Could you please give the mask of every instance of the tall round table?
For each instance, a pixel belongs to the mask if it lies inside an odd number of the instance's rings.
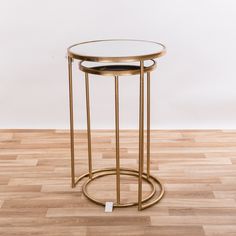
[[[156,67],[156,59],[165,54],[166,49],[163,44],[151,41],[143,40],[119,39],[111,39],[109,40],[99,40],[84,42],[72,45],[67,49],[68,57],[69,96],[70,110],[70,129],[71,173],[72,187],[74,188],[81,179],[86,179],[82,187],[82,191],[87,198],[97,204],[105,206],[106,203],[90,195],[87,190],[87,186],[95,179],[110,175],[116,175],[116,200],[113,207],[125,207],[138,205],[138,210],[142,210],[155,204],[160,201],[164,194],[164,188],[160,180],[150,174],[150,82],[151,78],[150,74]],[[94,74],[102,76],[110,76],[114,77],[115,85],[115,128],[116,150],[116,166],[111,168],[95,169],[92,168],[92,149],[90,123],[90,106],[89,83],[89,74]],[[139,142],[138,169],[120,168],[119,127],[119,76],[124,76],[126,75],[139,75],[140,79],[139,96]],[[74,128],[73,107],[73,92],[72,65],[74,60],[79,60],[79,69],[85,73],[86,108],[87,114],[87,129],[88,151],[88,172],[78,177],[75,174]],[[121,202],[120,179],[120,175],[130,175],[138,178],[138,199],[134,202]],[[144,172],[144,85],[145,73],[147,81],[147,133],[146,172]],[[142,198],[142,187],[143,181],[147,182],[151,187],[152,190],[147,197]]]

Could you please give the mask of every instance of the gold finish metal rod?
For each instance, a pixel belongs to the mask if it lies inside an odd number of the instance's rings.
[[[72,75],[72,58],[68,57],[68,67],[69,85],[69,95],[70,113],[70,142],[71,148],[70,146],[71,156],[71,183],[73,189],[75,186],[75,174],[74,157],[74,128],[73,111],[73,92]]]
[[[89,90],[89,78],[88,73],[85,73],[85,79],[86,95],[86,102],[87,118],[87,131],[88,147],[88,157],[89,173],[89,177],[91,180],[92,176],[92,159],[91,142],[91,137],[90,120],[90,107]]]
[[[147,72],[147,178],[149,178],[150,174],[150,72]]]
[[[119,143],[119,80],[118,76],[115,76],[115,123],[116,141],[116,186],[117,200],[117,204],[120,204],[120,160]]]
[[[161,181],[151,175],[148,179],[146,173],[143,173],[142,177],[144,181],[150,185],[152,190],[150,194],[143,199],[142,200],[142,210],[147,208],[155,204],[159,201],[160,201],[164,194],[164,187],[161,182]],[[95,179],[100,178],[104,176],[111,175],[116,175],[116,168],[104,168],[102,169],[97,169],[92,171],[93,175],[92,179],[87,179],[85,183],[83,184],[82,189],[83,194],[90,200],[95,203],[101,205],[105,206],[105,202],[96,199],[87,192],[87,185],[95,180]],[[139,171],[134,169],[126,168],[120,168],[120,174],[123,175],[130,175],[134,176],[139,177]],[[133,202],[119,203],[121,204],[114,203],[113,207],[126,207],[138,205],[138,200],[137,202]],[[89,176],[89,173],[85,173],[78,177],[76,181],[77,185],[80,181]],[[160,189],[160,191],[157,195],[156,186],[158,185]]]
[[[104,71],[104,68],[100,67],[96,67],[96,65],[92,66],[86,66],[86,62],[88,61],[80,61],[79,65],[79,69],[84,72],[86,73],[98,75],[109,76],[113,76],[117,75],[117,76],[136,75],[140,75],[140,68],[135,68],[137,67],[133,65],[129,65],[129,67],[124,66],[120,65],[116,65],[117,69],[119,69],[120,70],[116,70],[112,69],[114,65],[112,66],[107,65],[106,69]],[[150,72],[154,70],[157,66],[156,61],[152,59],[148,61],[152,63],[152,64],[144,67],[144,73]]]
[[[139,170],[138,189],[138,210],[142,210],[142,184],[143,166],[144,147],[144,62],[142,61],[140,61],[140,92],[139,111]]]
[[[97,204],[105,206],[105,202],[99,200],[95,198],[88,193],[87,187],[91,182],[92,184],[93,180],[106,176],[112,175],[116,175],[116,169],[114,168],[112,168],[108,170],[98,170],[98,174],[95,175],[94,174],[92,179],[87,179],[85,183],[84,183],[82,187],[82,191],[87,198]],[[143,179],[151,188],[152,189],[150,194],[143,199],[142,202],[143,203],[147,202],[153,198],[156,192],[156,185],[157,185],[161,184],[159,182],[154,180],[153,178],[151,181],[151,178],[147,179],[146,175],[142,175]],[[120,170],[121,170],[120,174],[122,175],[133,176],[138,177],[139,175],[138,171],[130,169],[129,170],[121,168]],[[112,205],[115,207],[123,207],[134,206],[138,204],[138,202],[126,202],[124,203],[119,204],[115,203]]]
[[[113,57],[105,56],[90,56],[77,53],[72,48],[83,44],[100,42],[113,41],[125,41],[128,39],[109,39],[107,40],[96,40],[78,43],[78,44],[71,45],[67,50],[68,55],[74,58],[74,59],[91,61],[98,62],[124,62],[134,62],[144,60],[154,59],[163,56],[166,52],[166,48],[163,44],[152,41],[142,40],[134,40],[136,39],[127,40],[129,41],[144,42],[153,44],[162,47],[162,50],[149,54],[140,55],[128,56],[117,56]]]

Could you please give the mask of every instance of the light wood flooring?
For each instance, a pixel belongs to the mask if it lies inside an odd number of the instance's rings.
[[[191,236],[236,235],[236,131],[225,130],[151,131],[151,164],[152,174],[163,181],[166,191],[165,195],[160,203],[141,212],[137,211],[137,207],[116,209],[111,213],[104,213],[104,208],[88,201],[81,193],[81,183],[73,190],[70,186],[70,167],[69,132],[61,130],[0,130],[0,235],[8,236],[19,235],[56,235],[60,236],[69,235],[95,236],[116,235],[156,235]],[[115,162],[115,146],[114,131],[93,131],[92,135],[93,147],[93,163],[95,168],[114,166]],[[120,135],[121,147],[121,164],[125,167],[137,167],[138,135],[137,131],[122,131]],[[97,198],[111,200],[115,195],[115,179],[111,177],[105,177],[91,184],[89,189]],[[76,152],[77,174],[81,174],[87,171],[87,151],[86,132],[76,133]],[[122,181],[122,200],[136,199],[137,189],[137,179],[123,176]],[[148,186],[144,185],[145,195],[149,190]]]

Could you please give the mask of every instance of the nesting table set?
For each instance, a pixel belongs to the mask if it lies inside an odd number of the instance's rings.
[[[138,210],[142,210],[155,204],[160,201],[164,194],[164,188],[159,179],[150,174],[150,93],[151,73],[156,67],[156,59],[165,54],[166,50],[164,45],[152,41],[123,39],[113,39],[111,40],[100,40],[84,42],[70,46],[67,51],[68,57],[69,92],[70,112],[70,132],[71,172],[72,187],[74,188],[82,179],[86,179],[82,187],[82,192],[88,199],[97,204],[104,206],[107,203],[97,199],[90,195],[87,190],[87,186],[94,180],[109,175],[116,175],[116,199],[113,205],[115,207],[121,207],[138,206]],[[92,149],[90,123],[90,106],[89,83],[89,74],[93,74],[101,76],[109,76],[114,79],[115,87],[115,129],[116,151],[116,166],[111,168],[93,169],[92,164]],[[138,169],[124,168],[120,166],[119,115],[119,76],[138,75],[140,80],[139,84],[139,142]],[[74,60],[79,60],[79,69],[85,74],[86,98],[87,124],[88,160],[88,172],[76,178],[75,169],[74,134],[73,101],[73,90],[72,65]],[[133,202],[121,202],[120,175],[136,176],[138,180],[138,192],[137,201]],[[146,168],[144,172],[144,161],[145,157],[144,148],[144,120],[145,74],[146,76],[146,103],[147,119],[146,128],[147,135]],[[143,198],[143,181],[149,184],[152,190],[147,197]]]

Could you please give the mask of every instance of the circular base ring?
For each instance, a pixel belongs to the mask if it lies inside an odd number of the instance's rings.
[[[155,204],[159,201],[160,201],[164,194],[164,188],[160,181],[158,179],[151,175],[150,174],[148,178],[146,173],[142,173],[142,179],[148,183],[151,186],[152,190],[150,194],[145,198],[142,201],[143,205],[142,209],[146,208]],[[93,174],[92,178],[87,179],[85,183],[83,184],[82,189],[84,195],[90,200],[95,203],[100,205],[105,206],[105,202],[96,199],[90,195],[88,194],[87,187],[93,180],[100,178],[104,176],[112,175],[116,175],[116,169],[114,168],[107,168],[103,169],[95,170],[91,173]],[[137,170],[125,168],[120,168],[120,174],[123,175],[133,176],[137,177],[139,176],[139,172]],[[114,203],[113,207],[126,207],[138,205],[138,202],[130,202],[126,203]],[[160,187],[160,191],[159,195],[155,197],[155,198],[152,202],[146,203],[147,202],[153,198],[157,193],[155,184],[159,186]],[[85,174],[80,176],[77,180],[75,184],[76,184],[81,180],[84,178],[89,176],[89,172]]]

